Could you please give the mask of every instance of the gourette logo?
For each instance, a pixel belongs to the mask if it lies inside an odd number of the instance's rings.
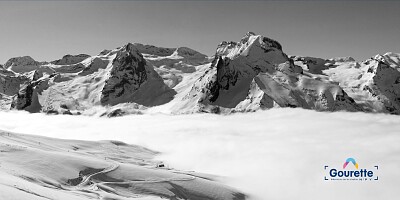
[[[326,181],[375,181],[379,180],[378,173],[378,169],[380,168],[376,165],[371,168],[360,168],[359,170],[359,165],[354,158],[347,158],[343,165],[342,169],[338,169],[334,167],[325,166],[324,168],[326,173],[324,179]],[[350,162],[354,167],[347,166],[349,165],[349,164]],[[355,168],[356,170],[353,169]]]

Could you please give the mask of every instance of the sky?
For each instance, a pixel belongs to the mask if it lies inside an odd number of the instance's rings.
[[[151,44],[156,46],[169,47],[186,46],[208,55],[213,55],[218,44],[223,41],[239,41],[244,34],[249,31],[275,39],[282,44],[284,52],[290,55],[299,55],[326,58],[345,56],[351,56],[359,61],[367,59],[377,54],[382,54],[388,52],[400,52],[400,11],[400,1],[227,1],[128,1],[0,1],[0,63],[5,63],[9,58],[28,55],[39,61],[49,61],[58,59],[67,54],[78,54],[83,53],[95,55],[105,49],[112,49],[123,45],[129,42],[136,43]]]

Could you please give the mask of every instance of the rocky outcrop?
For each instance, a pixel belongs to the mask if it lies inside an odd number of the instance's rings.
[[[0,108],[24,110],[32,112],[75,114],[81,113],[100,116],[120,116],[130,114],[140,114],[149,112],[184,113],[208,112],[215,113],[248,112],[279,107],[296,107],[321,111],[337,111],[341,110],[352,111],[377,112],[400,114],[400,54],[390,53],[375,56],[363,62],[356,62],[352,57],[344,57],[327,59],[298,56],[287,57],[280,43],[272,39],[249,32],[238,42],[223,42],[218,45],[214,56],[210,58],[188,47],[166,48],[135,43],[111,50],[105,50],[94,56],[82,54],[74,56],[68,55],[51,63],[38,62],[27,56],[10,59],[0,70]]]
[[[337,67],[324,71],[325,76],[326,75],[332,80],[338,83],[346,92],[352,98],[367,112],[375,112],[396,114],[400,114],[400,83],[399,60],[399,54],[389,53],[382,55],[377,55],[362,62],[351,61],[342,63],[336,63]]]
[[[0,74],[0,93],[1,93],[5,95],[12,96],[18,93],[19,89],[20,89],[20,85],[24,83],[25,82],[29,81],[29,79],[23,76],[4,75]]]
[[[299,107],[307,109],[311,109],[321,111],[337,111],[341,110],[354,111],[361,111],[361,108],[355,103],[353,99],[346,94],[339,86],[333,83],[316,79],[307,75],[295,73],[294,71],[286,70],[285,69],[290,69],[291,63],[287,62],[280,65],[283,70],[279,70],[274,73],[260,73],[255,79],[262,91],[272,99],[281,107]]]
[[[378,112],[385,112],[393,114],[400,114],[400,72],[395,67],[391,66],[391,62],[383,57],[378,56],[366,62],[368,67],[367,71],[363,75],[362,79],[366,82],[360,86],[363,90],[369,92],[370,96],[374,101],[372,109]]]
[[[29,56],[24,56],[22,57],[17,57],[9,59],[4,65],[3,67],[8,70],[12,71],[16,73],[20,73],[21,74],[33,71],[39,68],[41,64],[40,62],[34,60],[34,59]]]
[[[228,43],[224,42],[219,45],[216,52],[216,57],[212,65],[216,70],[215,78],[213,82],[210,82],[209,92],[206,98],[210,103],[225,107],[233,108],[246,97],[247,92],[254,77],[261,72],[273,72],[278,64],[288,61],[290,59],[281,51],[282,47],[279,43],[271,39],[251,33],[247,33],[238,44],[233,42]]]
[[[76,64],[90,57],[90,55],[82,54],[78,54],[80,55],[66,55],[64,56],[60,59],[50,62],[51,64],[58,65],[71,65]]]
[[[108,60],[103,58],[97,57],[94,58],[90,60],[90,61],[83,69],[78,75],[83,76],[85,76],[96,72],[101,69],[106,69],[107,65],[108,67],[109,62]]]
[[[144,45],[139,43],[135,43],[131,45],[136,49],[142,54],[146,54],[156,56],[168,56],[172,55],[172,54],[175,50],[175,48],[170,48],[158,47],[151,45]]]
[[[334,58],[328,59],[329,61],[336,62],[355,62],[355,59],[351,57],[336,57]]]
[[[303,69],[299,66],[295,65],[293,60],[288,58],[286,54],[282,52],[282,48],[280,44],[274,40],[258,35],[249,33],[244,36],[240,42],[224,42],[219,45],[217,49],[215,59],[207,72],[196,81],[191,90],[183,99],[197,100],[202,105],[198,106],[201,109],[211,106],[218,106],[220,111],[226,111],[226,107],[230,111],[247,111],[277,107],[298,107],[323,111],[334,111],[339,110],[358,111],[362,109],[339,86],[328,81],[323,81],[307,75],[303,74]]]
[[[127,44],[118,51],[112,63],[112,68],[109,77],[106,81],[102,91],[101,102],[104,105],[115,105],[119,103],[132,102],[147,106],[152,106],[165,103],[171,100],[171,95],[174,95],[174,91],[170,89],[167,85],[165,85],[162,79],[154,70],[152,66],[147,65],[146,61],[133,44]]]
[[[48,80],[49,79],[43,79],[35,81],[23,85],[17,95],[13,101],[11,105],[11,109],[24,110],[31,112],[38,112],[42,111],[42,106],[40,102],[39,101],[39,95],[41,95],[43,91],[49,87]]]
[[[182,81],[183,77],[187,74],[192,73],[196,71],[196,66],[202,65],[210,62],[207,56],[187,47],[171,48],[155,47],[153,46],[134,44],[138,49],[139,52],[143,54],[146,61],[154,66],[156,71],[163,79],[165,84],[172,88],[173,88]]]
[[[378,54],[371,59],[379,61],[398,70],[400,70],[400,55],[399,53],[395,53],[389,52],[382,55]]]

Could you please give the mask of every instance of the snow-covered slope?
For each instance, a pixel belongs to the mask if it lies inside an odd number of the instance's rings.
[[[400,54],[398,53],[386,52],[388,53],[386,53],[382,55],[379,54],[374,57],[374,59],[382,62],[390,66],[399,70],[400,66]]]
[[[161,114],[125,116],[111,119],[85,116],[52,116],[19,112],[0,112],[0,129],[28,134],[24,135],[1,133],[0,138],[0,152],[0,166],[0,199],[5,200],[12,194],[27,195],[27,198],[16,198],[20,200],[42,199],[30,194],[34,193],[57,200],[74,199],[70,196],[95,195],[92,199],[100,199],[113,191],[103,187],[99,190],[83,185],[82,190],[71,188],[68,192],[62,188],[69,179],[78,179],[79,172],[89,168],[102,169],[110,167],[115,160],[121,166],[113,171],[90,178],[96,186],[105,176],[115,178],[118,184],[122,180],[152,180],[157,181],[163,178],[181,178],[179,171],[167,170],[168,167],[184,170],[205,178],[209,177],[214,181],[208,182],[215,190],[202,190],[210,187],[200,187],[204,181],[176,181],[151,184],[153,187],[172,195],[177,191],[208,195],[213,194],[222,188],[214,184],[216,181],[235,188],[246,195],[246,200],[264,200],[268,199],[291,200],[332,200],[344,199],[369,200],[397,200],[399,196],[400,162],[399,156],[400,148],[400,129],[399,116],[380,114],[335,112],[331,113],[295,108],[278,108],[259,112],[228,115],[199,114],[174,116]],[[360,169],[372,170],[376,164],[380,170],[372,172],[379,177],[378,181],[363,180],[343,181],[325,181],[323,177],[330,173],[323,167],[327,165],[341,170],[345,159],[350,156],[356,159]],[[129,187],[130,192],[115,184],[108,185],[121,195],[140,190],[152,183],[138,182],[135,187]],[[155,151],[160,152],[155,159],[164,161],[165,168],[154,168],[152,157]],[[60,140],[35,136],[31,134],[67,139],[76,139],[80,140]],[[122,196],[107,199],[126,200]],[[68,194],[64,199],[55,195]],[[346,170],[356,170],[350,164]],[[144,146],[153,151],[147,151],[139,146]],[[218,199],[205,196],[207,200]],[[215,175],[200,175],[199,172]],[[96,140],[91,142],[81,140]],[[170,188],[180,189],[171,191]]]
[[[147,106],[153,106],[163,104],[171,100],[175,92],[166,85],[164,83],[162,79],[154,70],[153,66],[148,65],[146,61],[136,48],[132,44],[128,44],[117,51],[112,63],[112,68],[102,90],[101,103],[104,105],[115,105],[119,103],[132,102]]]
[[[278,41],[249,32],[238,42],[223,42],[218,45],[214,56],[209,57],[187,47],[167,48],[136,43],[127,45],[111,50],[105,50],[93,57],[85,54],[67,55],[58,60],[50,62],[38,62],[28,56],[13,58],[7,61],[0,70],[0,104],[2,109],[21,109],[33,112],[41,112],[116,116],[132,113],[190,113],[203,112],[224,113],[253,111],[278,107],[299,107],[322,111],[335,111],[339,110],[377,112],[400,114],[400,97],[399,86],[400,54],[388,53],[376,56],[364,62],[356,62],[352,57],[343,57],[327,59],[298,56],[287,57]]]
[[[382,55],[377,55],[363,62],[347,62],[339,64],[338,66],[324,71],[324,74],[328,75],[332,80],[337,82],[346,90],[349,95],[367,111],[388,113],[395,114],[400,114],[400,89],[399,54],[389,53]]]
[[[131,43],[104,54],[89,57],[77,63],[65,57],[56,63],[63,61],[63,65],[59,65],[51,63],[41,66],[40,69],[51,69],[47,73],[42,70],[37,69],[32,77],[32,81],[22,86],[13,103],[12,108],[21,109],[33,112],[44,112],[74,114],[82,112],[95,106],[101,106],[114,105],[127,102],[135,103],[146,106],[152,106],[161,104],[170,101],[175,92],[165,85],[162,79],[146,61]]]
[[[0,175],[0,199],[22,199],[39,200],[46,199],[69,200],[98,199],[108,199],[121,200],[134,198],[161,199],[195,199],[230,200],[244,200],[246,196],[235,189],[213,180],[211,175],[182,171],[166,167],[162,162],[153,159],[159,153],[140,146],[131,145],[118,141],[103,141],[95,142],[72,140],[65,140],[4,132],[0,130],[0,150],[1,154]]]
[[[301,107],[309,109],[334,111],[341,110],[356,111],[360,109],[350,97],[338,86],[328,81],[323,81],[308,75],[303,74],[303,69],[297,65],[283,52],[280,44],[273,40],[263,36],[252,33],[248,33],[238,42],[222,42],[217,49],[214,61],[209,65],[207,70],[196,80],[188,93],[181,99],[183,103],[181,107],[177,106],[173,112],[181,113],[182,112],[221,112],[254,111],[260,109],[276,107]],[[186,105],[191,103],[191,107]]]
[[[350,57],[341,58],[325,59],[309,57],[301,57],[299,56],[293,57],[296,65],[300,66],[310,75],[320,79],[332,81],[342,87],[347,94],[365,111],[370,112],[379,112],[395,114],[400,114],[400,71],[399,73],[400,63],[399,54],[389,52],[382,55],[379,54],[362,62],[357,62]]]
[[[209,58],[205,55],[186,47],[170,48],[157,47],[135,43],[134,45],[149,63],[153,64],[156,71],[163,79],[165,83],[171,88],[175,87],[179,83],[182,81],[183,77],[196,71],[195,66],[201,65],[209,62]]]

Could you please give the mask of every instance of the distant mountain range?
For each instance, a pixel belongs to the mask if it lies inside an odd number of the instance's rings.
[[[284,53],[281,45],[275,40],[249,32],[238,42],[223,42],[218,45],[214,56],[210,57],[186,47],[166,48],[134,43],[130,43],[113,50],[105,50],[94,56],[84,54],[76,55],[67,55],[58,60],[47,62],[39,62],[28,56],[12,58],[0,67],[0,109],[7,110],[11,109],[60,114],[80,114],[106,116],[117,116],[129,114],[156,113],[186,114],[203,112],[218,113],[249,112],[280,107],[297,107],[322,111],[352,111],[400,114],[400,54],[390,53],[375,56],[363,62],[357,62],[351,57],[326,59],[298,56],[289,56]]]

